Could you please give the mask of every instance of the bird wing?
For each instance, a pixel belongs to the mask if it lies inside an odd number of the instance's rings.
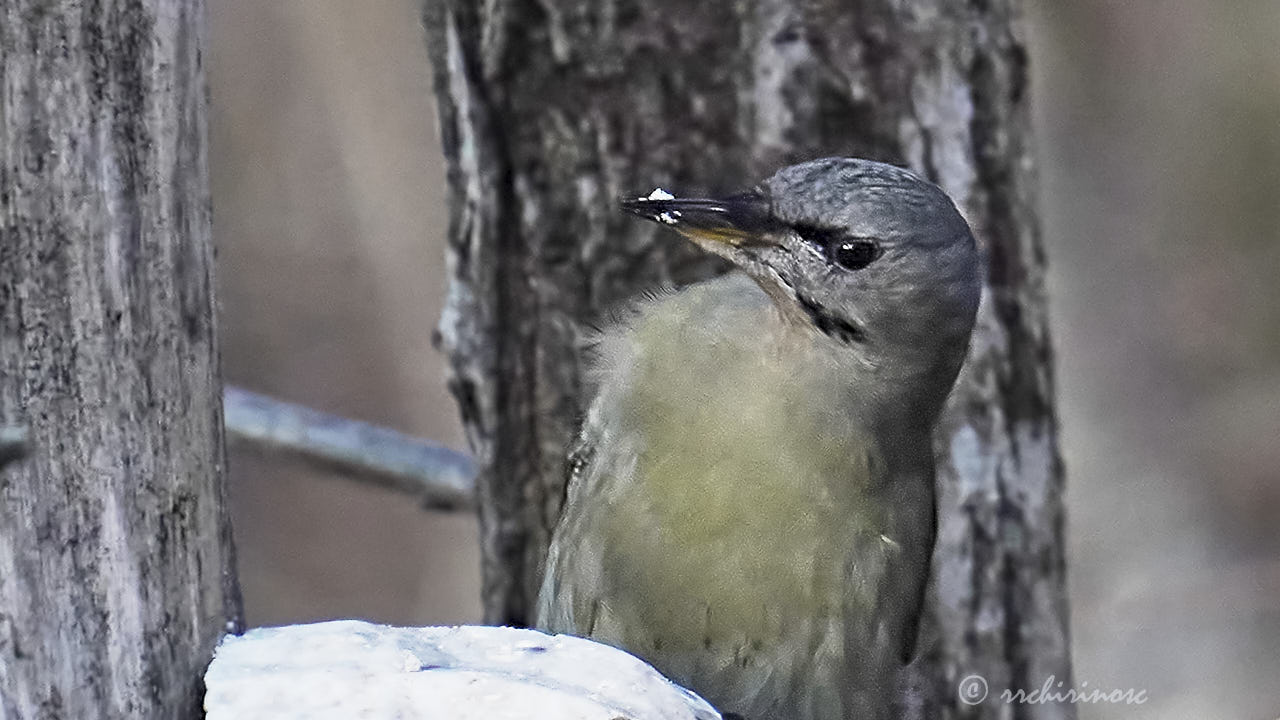
[[[923,611],[929,577],[931,573],[931,557],[936,535],[936,516],[927,521],[927,532],[913,546],[912,552],[915,556],[906,563],[905,572],[896,573],[902,580],[903,587],[902,594],[903,601],[898,622],[902,630],[899,656],[903,664],[908,664],[914,659],[920,627],[923,621]]]
[[[895,653],[882,659],[907,664],[913,659],[921,624],[936,530],[935,501],[931,469],[924,467],[896,478],[884,488],[887,495],[879,504],[891,510],[875,530],[880,535],[873,539],[865,537],[856,543],[864,549],[855,551],[852,556],[865,564],[859,578],[878,577],[878,586],[850,594],[851,601],[866,603],[867,597],[873,597],[875,628],[850,628],[856,636],[848,640],[864,647],[872,637],[884,651]],[[878,544],[878,552],[869,551],[868,544]]]
[[[534,627],[545,632],[568,634],[602,640],[596,630],[602,622],[609,623],[613,611],[600,600],[605,596],[606,572],[601,533],[608,502],[602,497],[616,481],[610,463],[611,453],[598,451],[610,448],[601,435],[605,430],[592,417],[601,399],[597,396],[567,457],[565,490],[560,515],[552,536],[543,572],[543,581],[535,604]]]

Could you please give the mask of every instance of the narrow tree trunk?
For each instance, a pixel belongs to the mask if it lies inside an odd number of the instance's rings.
[[[482,469],[480,483],[485,605],[489,622],[526,623],[566,478],[565,453],[583,406],[577,345],[585,325],[642,289],[706,277],[723,267],[650,225],[617,213],[614,199],[661,186],[680,192],[729,190],[750,185],[783,164],[828,155],[852,155],[908,165],[944,186],[972,223],[987,258],[988,286],[967,369],[937,433],[941,524],[922,656],[903,691],[908,717],[1071,717],[1070,705],[1007,706],[996,697],[1003,688],[1034,690],[1052,675],[1069,684],[1062,529],[1062,469],[1058,458],[1043,283],[1044,263],[1037,221],[1026,95],[1027,67],[1015,0],[806,0],[760,0],[755,3],[592,0],[503,1],[425,0],[425,13],[452,193],[449,265],[453,283],[440,337],[453,362],[452,386]],[[957,685],[970,674],[984,677],[993,696],[972,707],[960,699]]]
[[[0,421],[30,427],[29,457],[0,470],[0,718],[178,718],[199,716],[203,670],[220,635],[241,622],[224,493],[224,447],[215,325],[206,148],[203,3],[178,0],[107,0],[103,2],[0,0]]]

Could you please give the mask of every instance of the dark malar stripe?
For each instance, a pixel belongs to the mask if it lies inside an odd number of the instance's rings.
[[[830,313],[825,307],[811,298],[797,294],[797,299],[816,327],[826,335],[846,344],[864,342],[866,338],[862,329],[851,323]]]

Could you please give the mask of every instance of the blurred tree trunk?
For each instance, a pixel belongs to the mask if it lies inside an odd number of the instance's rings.
[[[971,221],[988,260],[987,291],[967,368],[938,431],[940,531],[922,653],[903,689],[904,717],[1072,717],[1070,704],[1006,706],[996,698],[1002,688],[1034,690],[1051,677],[1070,683],[1062,533],[1062,472],[1058,452],[1027,101],[1027,64],[1015,0],[760,0],[754,3],[566,0],[480,3],[463,0],[424,0],[452,196],[449,259],[452,287],[440,334],[453,366],[452,387],[479,461],[485,608],[489,622],[523,624],[528,620],[546,546],[562,499],[565,455],[584,403],[577,345],[584,325],[644,288],[708,277],[724,267],[652,225],[621,216],[614,199],[658,186],[685,193],[742,189],[789,162],[830,155],[853,155],[907,165],[944,186]],[[988,682],[992,697],[973,707],[960,700],[957,685],[970,674]]]
[[[0,469],[0,718],[174,718],[199,716],[203,673],[220,634],[241,624],[228,521],[224,505],[224,447],[215,325],[206,148],[203,3],[174,0],[118,0],[99,3],[0,0],[0,421],[30,426],[30,457]]]

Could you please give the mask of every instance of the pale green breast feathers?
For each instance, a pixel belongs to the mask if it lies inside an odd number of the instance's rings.
[[[840,394],[847,384],[840,354],[821,350],[822,337],[783,321],[766,295],[749,278],[734,275],[647,302],[632,318],[601,338],[598,361],[599,393],[587,420],[587,439],[596,449],[570,494],[583,493],[560,530],[563,557],[549,559],[573,586],[572,626],[551,628],[592,635],[639,652],[678,653],[681,645],[771,645],[795,629],[793,621],[816,622],[838,617],[851,598],[845,584],[849,548],[868,545],[860,536],[884,525],[858,498],[884,464]],[[648,628],[662,628],[660,637],[650,636]]]

